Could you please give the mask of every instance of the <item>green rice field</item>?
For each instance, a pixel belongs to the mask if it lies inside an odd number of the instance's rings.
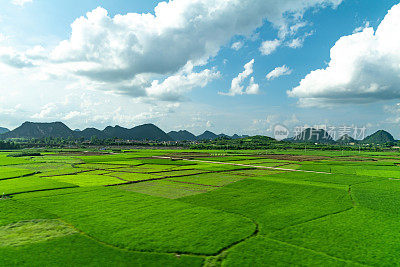
[[[358,152],[274,150],[262,151],[225,151],[147,150],[143,149],[117,152],[97,151],[50,150],[40,156],[18,157],[7,157],[11,152],[0,152],[0,266],[258,266],[399,266],[400,259],[400,154],[392,152]]]

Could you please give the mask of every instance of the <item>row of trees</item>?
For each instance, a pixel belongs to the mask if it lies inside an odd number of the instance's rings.
[[[213,149],[220,150],[218,149],[235,150],[246,150],[269,149],[294,149],[329,150],[334,150],[357,151],[380,151],[391,148],[396,144],[392,143],[388,143],[383,145],[367,145],[357,144],[353,145],[345,144],[330,144],[300,143],[287,142],[281,141],[277,141],[271,138],[263,136],[255,136],[247,138],[241,139],[218,138],[214,140],[209,140],[194,144],[189,147],[192,149]]]
[[[19,149],[20,147],[20,145],[13,142],[4,141],[0,141],[0,149],[3,150],[8,150]]]
[[[269,137],[263,136],[259,136],[237,139],[233,139],[226,137],[221,137],[214,140],[208,140],[197,142],[157,142],[141,141],[131,142],[120,140],[116,138],[102,139],[93,136],[90,140],[86,140],[83,138],[78,138],[78,139],[70,137],[66,138],[56,138],[48,137],[40,139],[19,140],[15,140],[15,142],[5,141],[0,141],[0,149],[14,149],[36,147],[69,147],[73,146],[80,147],[84,147],[89,145],[94,146],[130,146],[171,147],[188,147],[192,149],[215,149],[238,150],[274,149],[309,149],[332,150],[351,150],[374,151],[381,151],[391,147],[395,144],[377,145],[354,145],[352,146],[344,144],[325,144],[303,143],[297,143],[277,141]]]

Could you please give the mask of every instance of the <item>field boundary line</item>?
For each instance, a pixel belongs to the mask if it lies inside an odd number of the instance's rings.
[[[195,185],[203,186],[207,187],[211,187],[220,188],[224,186],[211,185],[208,185],[204,184],[196,183],[181,181],[167,180],[168,181],[176,183],[188,184]]]
[[[305,224],[322,219],[330,216],[337,215],[342,213],[347,212],[355,208],[354,207],[353,205],[352,207],[346,208],[346,209],[334,212],[317,217],[301,222],[278,229],[277,228],[275,232],[278,232],[289,228],[296,227],[300,225]]]
[[[204,254],[187,253],[175,252],[162,252],[158,251],[138,250],[131,249],[124,247],[120,247],[116,245],[103,241],[89,234],[78,228],[74,225],[70,223],[62,218],[61,219],[60,217],[56,219],[64,223],[78,232],[76,233],[82,235],[93,241],[98,243],[103,246],[127,252],[143,253],[150,254],[158,254],[171,255],[178,256],[176,255],[192,256],[202,258],[204,259],[210,255]]]
[[[224,211],[224,212],[237,215],[247,219],[253,223],[255,227],[254,231],[249,235],[237,241],[232,243],[225,247],[220,249],[216,253],[212,254],[203,254],[199,253],[181,252],[176,251],[166,252],[155,251],[145,250],[136,250],[124,247],[120,247],[116,245],[109,243],[91,235],[78,228],[74,225],[70,223],[62,218],[57,218],[57,220],[61,221],[75,230],[80,234],[96,242],[105,246],[124,251],[131,252],[149,253],[162,254],[176,255],[195,256],[200,257],[204,259],[211,257],[217,257],[226,251],[239,244],[246,241],[251,238],[259,234],[259,225],[252,219],[247,217],[240,214]]]
[[[296,172],[314,173],[319,174],[329,174],[331,175],[333,173],[306,170],[286,169],[285,168],[273,167],[262,166],[252,165],[243,164],[226,162],[217,162],[213,161],[197,160],[181,158],[164,157],[158,156],[152,156],[155,158],[164,159],[179,160],[183,160],[192,162],[196,162],[209,163],[216,164],[229,165],[247,167],[262,169],[269,169],[285,171]]]
[[[9,194],[5,194],[6,197],[22,194],[32,193],[37,192],[43,192],[56,190],[69,189],[76,188],[80,187],[76,185],[76,186],[61,187],[57,188],[46,189],[42,189],[27,191],[13,193]]]
[[[40,171],[36,171],[36,172],[23,175],[15,177],[2,178],[1,177],[0,182],[3,181],[8,180],[21,178],[33,176],[41,173]]]
[[[109,185],[103,185],[106,187],[116,186],[133,184],[138,183],[153,181],[163,180],[172,178],[183,177],[199,175],[204,174],[217,173],[226,172],[226,170],[222,170],[224,171],[211,171],[194,174],[188,174],[173,176],[168,176],[153,178],[142,180],[133,181],[129,181],[126,183],[113,184]],[[247,169],[237,169],[240,170],[249,170]]]
[[[262,235],[260,235],[267,239],[274,241],[282,245],[287,245],[285,246],[293,247],[299,249],[305,250],[313,253],[316,254],[322,255],[336,260],[339,261],[354,264],[362,266],[372,266],[370,265],[369,265],[346,259],[330,255],[324,252],[308,248],[293,244],[283,241],[270,237]]]

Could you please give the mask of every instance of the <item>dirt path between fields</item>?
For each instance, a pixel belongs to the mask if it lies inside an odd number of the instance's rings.
[[[183,160],[193,162],[209,163],[216,164],[231,165],[235,166],[248,167],[262,169],[268,169],[284,171],[299,172],[311,173],[322,174],[333,174],[331,173],[314,171],[306,170],[286,169],[285,168],[273,167],[262,166],[252,165],[234,163],[226,162],[218,162],[212,161],[198,160],[179,158],[165,157],[157,156],[153,156],[153,158],[165,159],[178,160]]]

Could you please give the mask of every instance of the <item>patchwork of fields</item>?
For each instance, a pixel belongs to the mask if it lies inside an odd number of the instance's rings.
[[[168,150],[132,150],[115,153],[104,151],[54,151],[41,152],[42,156],[28,157],[7,157],[11,152],[0,152],[0,265],[24,265],[28,266],[53,265],[162,266],[285,266],[289,265],[320,266],[366,265],[370,266],[399,265],[400,254],[400,156],[396,153],[368,153],[324,151],[208,151]]]

